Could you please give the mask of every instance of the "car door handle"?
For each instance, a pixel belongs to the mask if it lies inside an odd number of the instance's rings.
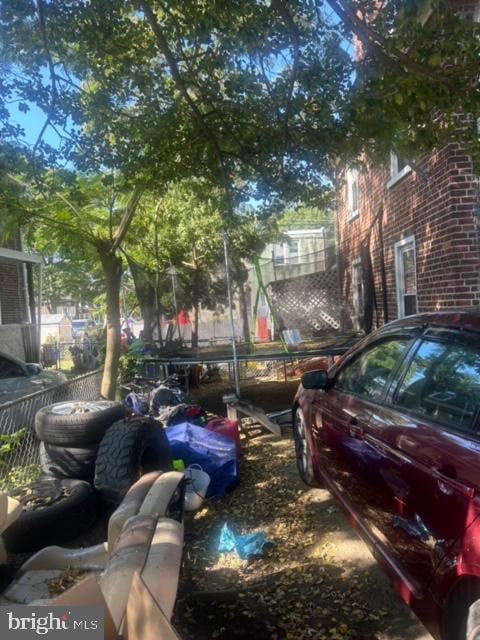
[[[474,497],[476,492],[474,488],[464,484],[455,478],[450,471],[441,467],[434,467],[432,471],[437,483],[439,489],[444,495],[451,496],[457,491],[470,498]]]
[[[349,423],[349,431],[350,437],[355,438],[362,438],[364,434],[364,429],[358,423],[358,421],[356,417],[352,417]]]

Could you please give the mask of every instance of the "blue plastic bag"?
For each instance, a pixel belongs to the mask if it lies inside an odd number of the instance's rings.
[[[229,438],[187,422],[168,427],[165,431],[169,440],[173,459],[182,459],[186,467],[192,464],[198,464],[210,476],[211,480],[206,497],[222,498],[226,493],[234,488],[238,482],[238,471],[236,447],[235,442]]]
[[[267,540],[263,531],[256,532],[251,534],[239,535],[233,532],[225,522],[222,528],[218,548],[219,553],[236,552],[240,559],[258,558],[263,556],[265,546],[274,544]]]

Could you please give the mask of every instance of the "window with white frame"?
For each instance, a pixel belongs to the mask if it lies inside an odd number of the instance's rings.
[[[299,258],[299,247],[300,241],[289,239],[290,240],[280,243],[276,243],[273,248],[273,258],[276,266],[291,264],[298,264]]]
[[[352,299],[355,318],[354,317],[354,322],[357,326],[355,327],[358,331],[361,327],[361,319],[364,313],[365,305],[365,301],[364,282],[362,264],[360,258],[352,262]]]
[[[391,151],[390,156],[390,178],[387,184],[387,188],[390,188],[406,175],[412,171],[411,167],[404,158],[397,154]]]
[[[352,168],[347,170],[346,174],[347,192],[347,219],[350,220],[357,216],[359,212],[359,173],[357,169]]]
[[[397,298],[398,317],[400,318],[417,313],[417,291],[416,268],[415,239],[413,235],[395,243],[395,271]]]

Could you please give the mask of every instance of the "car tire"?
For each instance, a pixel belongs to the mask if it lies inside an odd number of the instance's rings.
[[[480,639],[480,599],[478,599],[473,602],[469,608],[468,613],[466,627],[466,633],[465,640],[476,640]]]
[[[152,420],[150,423],[149,434],[142,457],[142,474],[159,470],[164,472],[173,470],[171,450],[170,444],[165,429],[157,422]]]
[[[307,437],[305,421],[301,408],[297,406],[295,413],[293,428],[297,468],[301,479],[305,484],[312,487],[316,487],[321,486],[314,476],[310,447]]]
[[[105,434],[99,446],[95,468],[94,486],[108,505],[118,506],[132,484],[136,482],[144,472],[155,470],[160,470],[163,465],[167,464],[167,457],[169,453],[160,453],[162,437],[157,430],[161,428],[154,420],[142,420],[120,421],[112,425]],[[171,460],[169,456],[167,469],[171,469]]]
[[[43,473],[49,476],[60,479],[74,479],[92,481],[94,477],[95,469],[95,463],[99,444],[85,445],[81,448],[70,448],[53,445],[41,442],[39,447],[40,463]]]
[[[91,485],[87,482],[76,480],[43,479],[29,486],[30,493],[26,496],[19,496],[18,490],[11,493],[12,497],[17,497],[23,503],[24,509],[20,516],[7,530],[2,533],[2,538],[7,551],[11,553],[33,552],[48,545],[61,544],[78,537],[90,529],[97,519],[97,498]],[[38,507],[38,500],[45,501],[44,506]],[[37,500],[37,508],[32,507]]]
[[[116,421],[124,417],[125,409],[121,403],[101,400],[97,401],[76,402],[70,401],[54,404],[43,408],[38,411],[35,418],[35,430],[39,439],[45,443],[67,447],[74,447],[99,443],[107,429]]]

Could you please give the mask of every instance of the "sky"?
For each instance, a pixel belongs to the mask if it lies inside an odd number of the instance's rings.
[[[26,113],[19,111],[17,103],[10,105],[10,114],[12,122],[19,125],[24,129],[25,133],[24,141],[31,147],[36,141],[46,118],[45,114],[41,110],[31,103],[29,104],[30,110]],[[49,126],[42,139],[54,148],[58,147],[59,141],[59,137],[51,127]]]

